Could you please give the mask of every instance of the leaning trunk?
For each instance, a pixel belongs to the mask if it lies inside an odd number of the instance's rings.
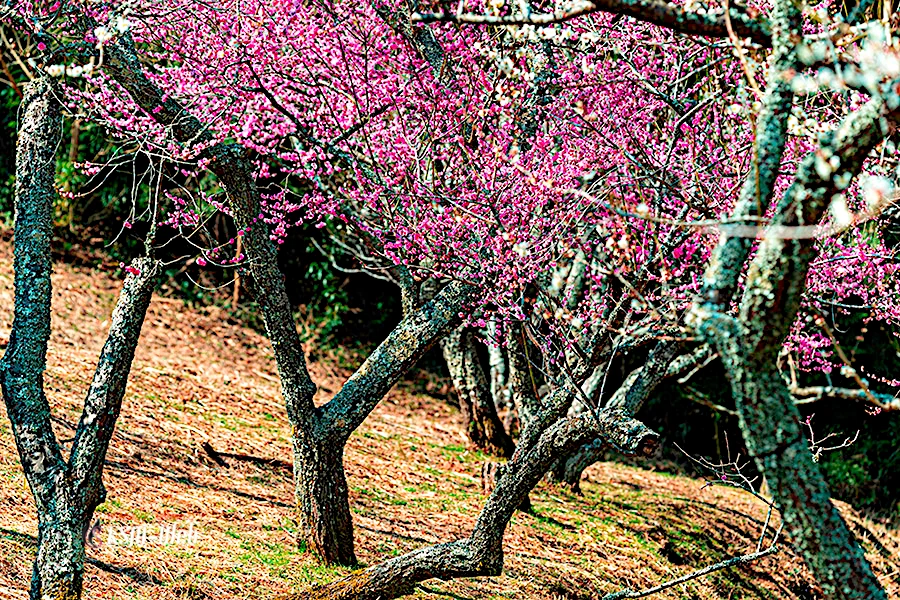
[[[870,600],[887,598],[883,588],[874,575],[864,553],[832,503],[824,477],[813,460],[799,423],[800,415],[774,364],[801,305],[811,262],[817,252],[811,239],[792,239],[766,235],[748,271],[738,319],[713,302],[695,305],[690,318],[699,334],[716,346],[729,378],[744,438],[751,456],[769,484],[793,544],[829,598]],[[883,137],[885,115],[895,126],[900,118],[900,110],[884,114],[882,101],[876,98],[847,117],[817,151],[809,153],[800,164],[795,180],[783,196],[772,219],[773,225],[791,227],[817,225],[838,189],[835,181],[856,176],[869,153]],[[823,154],[838,158],[840,169],[824,178],[815,165]],[[706,280],[728,276],[721,272],[721,263],[713,263],[707,271]]]
[[[461,326],[453,331],[440,341],[440,345],[458,396],[468,438],[475,446],[497,456],[510,457],[514,450],[514,444],[505,429],[499,417],[481,364],[478,356],[474,338],[470,330]]]
[[[507,526],[513,514],[555,460],[567,454],[586,441],[598,436],[603,437],[627,454],[650,454],[656,446],[659,437],[642,424],[616,412],[602,411],[595,418],[590,415],[563,419],[551,425],[527,447],[520,446],[486,502],[470,536],[465,539],[423,548],[354,573],[343,579],[316,588],[297,597],[306,600],[390,600],[410,593],[415,584],[434,578],[446,580],[461,577],[496,576],[502,574],[504,557],[502,543]]]

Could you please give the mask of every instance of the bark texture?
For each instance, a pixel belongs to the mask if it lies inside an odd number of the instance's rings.
[[[493,455],[507,458],[513,456],[514,444],[497,413],[496,405],[478,355],[473,331],[461,325],[441,339],[439,343],[457,393],[468,439],[477,447]]]
[[[38,549],[33,571],[30,594],[32,599],[77,599],[81,596],[85,553],[84,534],[96,507],[106,498],[101,478],[105,456],[120,409],[139,334],[161,270],[159,263],[149,258],[134,260],[112,316],[109,333],[86,398],[68,462],[63,459],[61,449],[51,427],[49,404],[42,385],[50,330],[52,208],[54,197],[55,153],[61,133],[61,109],[56,99],[53,82],[42,78],[28,86],[22,108],[17,145],[16,168],[14,267],[15,273],[15,300],[13,325],[7,349],[0,364],[0,385],[25,475],[33,494],[38,514]]]
[[[512,403],[518,415],[520,427],[523,431],[530,426],[541,407],[536,391],[527,354],[527,342],[520,328],[510,324],[507,329],[507,354],[509,358],[509,366],[507,383]]]
[[[678,350],[678,344],[669,341],[660,342],[650,353],[645,364],[631,373],[606,405],[607,409],[620,411],[628,415],[636,415],[644,403],[658,386],[670,373],[669,368]],[[603,439],[597,439],[581,447],[568,459],[557,464],[552,472],[553,479],[570,487],[575,491],[580,491],[580,480],[586,468],[603,459],[604,455],[610,448]]]
[[[503,565],[502,539],[511,516],[558,457],[567,454],[588,440],[599,437],[609,440],[610,444],[628,454],[649,454],[655,450],[658,436],[643,425],[617,411],[603,411],[595,418],[591,415],[562,419],[549,428],[527,450],[520,447],[497,482],[468,538],[421,549],[353,574],[336,582],[322,586],[299,597],[311,600],[386,600],[410,593],[413,585],[432,578],[449,579],[459,577],[492,576],[501,574]]]
[[[816,152],[807,156],[801,164],[794,181],[778,205],[770,232],[762,241],[748,273],[738,318],[723,313],[723,304],[715,294],[708,295],[704,304],[695,307],[693,318],[698,331],[716,347],[726,367],[747,446],[761,472],[765,475],[795,545],[829,598],[854,599],[886,598],[862,551],[833,504],[822,474],[813,460],[799,426],[799,413],[787,388],[775,366],[777,354],[799,308],[811,259],[815,256],[814,240],[779,235],[779,227],[816,225],[836,192],[835,179],[855,176],[869,152],[885,134],[887,121],[895,122],[897,114],[886,113],[880,100],[875,99],[848,117],[817,152],[840,160],[840,166],[832,177],[823,178],[815,168]],[[717,254],[727,259],[712,262],[706,276],[707,287],[725,289],[737,282],[737,267],[747,251],[731,242],[732,249],[723,246]],[[793,43],[789,36],[797,17],[797,8],[788,2],[777,2],[773,22],[776,52],[784,43],[785,53],[793,53]]]
[[[343,444],[330,444],[321,442],[327,436],[323,435],[318,439],[303,439],[299,436],[294,436],[293,445],[295,480],[295,495],[299,510],[301,537],[299,541],[328,564],[354,565],[357,561],[354,548],[353,527],[349,504],[348,487],[343,465]]]

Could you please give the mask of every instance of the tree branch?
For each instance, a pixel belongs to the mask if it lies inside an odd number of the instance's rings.
[[[470,284],[454,281],[447,285],[429,302],[405,317],[347,381],[333,399],[320,409],[322,420],[334,427],[329,434],[340,440],[346,440],[403,374],[416,363],[432,345],[460,322],[459,314],[466,303],[472,299],[476,288]]]
[[[61,135],[62,111],[56,97],[53,82],[48,78],[41,78],[26,86],[19,127],[16,154],[14,265],[15,277],[14,319],[7,349],[0,364],[0,383],[22,465],[40,511],[50,502],[57,476],[66,469],[60,448],[52,429],[49,406],[43,388],[43,373],[46,367],[46,353],[50,333],[52,289],[51,282],[52,264],[50,244],[52,235],[52,208],[55,197],[55,154]]]
[[[445,22],[478,25],[545,25],[559,23],[592,13],[599,12],[628,16],[640,21],[651,23],[684,34],[727,39],[729,35],[723,14],[701,14],[685,10],[674,4],[660,0],[596,0],[580,2],[567,9],[563,9],[550,13],[534,13],[521,15],[496,16],[457,12],[414,13],[411,19],[413,23]],[[741,37],[746,37],[763,46],[771,46],[771,35],[767,21],[761,18],[755,19],[732,7],[729,14],[734,32]]]
[[[420,549],[353,574],[343,579],[319,587],[299,597],[311,600],[386,600],[410,593],[413,584],[433,578],[447,579],[465,577],[500,575],[503,565],[502,539],[510,518],[528,494],[558,458],[566,455],[588,440],[600,437],[626,454],[649,454],[655,451],[659,436],[639,422],[617,411],[601,411],[597,419],[590,414],[560,420],[542,434],[534,445],[511,460],[485,504],[469,538]]]
[[[134,260],[131,264],[132,269],[125,281],[116,306],[113,312],[108,336],[100,356],[75,436],[69,461],[69,473],[72,481],[83,488],[88,504],[88,513],[103,501],[101,478],[106,453],[119,414],[141,329],[155,288],[162,273],[162,267],[159,261],[147,257]]]

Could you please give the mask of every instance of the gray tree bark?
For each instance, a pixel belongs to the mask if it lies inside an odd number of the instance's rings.
[[[527,352],[527,340],[520,328],[510,323],[507,327],[507,354],[509,358],[507,383],[512,403],[518,415],[520,427],[523,431],[530,426],[541,409],[541,404],[537,395]]]
[[[502,457],[511,457],[515,447],[511,439],[497,413],[496,406],[477,352],[473,331],[461,325],[441,339],[439,343],[457,393],[467,436],[473,445],[491,454]]]
[[[829,598],[866,599],[887,598],[862,551],[832,502],[826,482],[814,461],[800,427],[800,415],[776,367],[777,354],[798,312],[810,262],[815,255],[813,240],[769,236],[764,239],[750,268],[738,318],[729,317],[712,305],[699,306],[694,313],[699,331],[716,346],[726,367],[747,446],[761,472],[765,475],[794,543]],[[868,153],[882,137],[881,120],[886,116],[882,102],[874,98],[866,106],[850,115],[820,151],[840,157],[840,171],[834,175],[856,175]],[[803,161],[793,184],[780,202],[774,221],[776,227],[817,224],[837,190],[832,179],[823,180],[815,170],[815,152]],[[714,264],[707,273],[708,280],[718,275]]]
[[[609,440],[614,447],[631,454],[651,454],[655,449],[659,437],[640,423],[616,411],[602,411],[596,420],[592,415],[561,419],[547,429],[527,448],[519,447],[494,488],[479,516],[471,535],[465,539],[424,548],[374,566],[299,596],[309,600],[388,600],[410,593],[414,584],[433,578],[448,579],[460,577],[493,576],[501,574],[503,566],[502,539],[510,518],[550,467],[562,455],[566,455],[588,440],[599,437]]]
[[[667,341],[658,343],[650,353],[645,364],[631,373],[606,404],[606,409],[622,411],[626,415],[635,416],[644,403],[663,380],[670,374],[669,367],[678,352],[678,343]],[[574,491],[580,492],[580,483],[583,473],[586,468],[603,459],[604,454],[609,450],[608,444],[602,439],[596,439],[581,447],[566,460],[555,465],[552,474],[555,481],[566,484]]]
[[[134,354],[146,312],[161,271],[159,263],[148,258],[134,260],[113,313],[108,338],[102,350],[75,435],[69,461],[65,461],[51,425],[49,404],[42,388],[51,318],[51,250],[53,200],[55,196],[55,153],[61,134],[61,111],[52,81],[44,77],[29,85],[21,108],[16,160],[14,268],[15,272],[15,300],[13,325],[7,349],[0,363],[0,385],[24,473],[34,496],[38,517],[38,549],[33,571],[30,594],[33,600],[48,598],[75,599],[81,596],[85,553],[83,537],[95,509],[105,498],[101,470],[119,412]]]
[[[706,272],[703,303],[696,305],[692,316],[696,329],[718,349],[730,381],[745,441],[760,471],[765,475],[795,546],[829,598],[866,599],[887,598],[862,551],[833,504],[825,480],[813,460],[799,425],[799,413],[776,367],[777,354],[798,311],[815,245],[812,239],[789,239],[774,229],[764,238],[749,269],[738,319],[727,315],[727,298],[737,286],[740,270],[750,250],[750,240],[724,239]],[[883,124],[887,119],[896,124],[898,114],[886,112],[878,98],[849,116],[817,152],[841,160],[834,177],[856,176],[870,150],[884,137]],[[817,225],[833,196],[839,192],[832,177],[824,179],[815,170],[816,153],[809,154],[800,165],[795,180],[777,206],[773,223],[775,227]],[[781,85],[771,85],[758,123],[756,172],[770,186],[775,180],[783,147],[790,88],[786,78]],[[776,78],[795,65],[795,41],[791,37],[799,28],[799,12],[793,2],[777,1],[772,18]],[[767,206],[772,189],[749,179],[734,214],[739,217],[754,211],[753,205]]]

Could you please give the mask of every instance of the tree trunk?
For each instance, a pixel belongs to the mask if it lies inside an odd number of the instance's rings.
[[[464,417],[466,433],[470,441],[477,447],[494,455],[508,458],[512,456],[514,449],[514,443],[506,431],[498,415],[478,354],[473,333],[468,329],[462,326],[455,329],[440,341],[440,345],[458,395],[461,411]]]
[[[344,443],[325,438],[315,439],[304,432],[292,439],[295,476],[295,494],[300,520],[299,542],[317,555],[324,563],[351,566],[358,562],[354,551],[353,525],[349,507],[348,488],[343,465]]]
[[[380,345],[376,348],[329,402],[315,411],[306,428],[294,428],[293,440],[296,498],[300,514],[301,535],[309,547],[328,564],[355,565],[356,559],[353,549],[353,534],[346,479],[342,462],[346,441],[402,375],[408,371],[434,343],[458,323],[460,309],[469,299],[474,289],[466,284],[455,282],[446,286],[432,299],[405,317]]]
[[[527,353],[527,342],[520,328],[509,324],[507,328],[506,343],[507,341],[508,371],[507,384],[511,401],[518,415],[520,431],[527,429],[541,409],[541,404],[537,396]]]
[[[433,578],[448,579],[459,577],[494,576],[501,574],[504,560],[502,542],[505,531],[511,517],[554,461],[586,441],[601,435],[624,452],[634,454],[650,454],[655,448],[659,437],[640,423],[615,411],[602,411],[596,420],[592,415],[562,419],[548,428],[526,448],[520,447],[498,480],[480,515],[470,536],[465,539],[423,548],[355,573],[343,579],[314,589],[299,597],[310,600],[389,600],[410,593],[414,584]]]
[[[500,344],[497,322],[493,320],[489,325],[488,331],[491,338],[491,343],[488,347],[490,374],[490,390],[495,406],[498,410],[510,408],[510,393],[508,387],[508,372],[506,351]]]
[[[675,357],[679,346],[675,342],[665,341],[658,343],[649,354],[644,365],[630,373],[624,382],[606,404],[606,409],[619,410],[630,416],[635,416],[645,402],[660,383],[670,374],[669,367]],[[551,472],[551,479],[569,486],[576,492],[580,492],[580,483],[584,470],[602,459],[609,447],[600,440],[593,440],[581,448],[565,461],[560,461]],[[586,384],[597,376],[596,369]]]
[[[353,563],[352,536],[344,475],[340,468],[325,469],[315,463],[321,456],[339,466],[346,440],[403,374],[439,339],[460,322],[460,312],[473,296],[475,287],[461,282],[450,282],[435,298],[404,318],[401,322],[325,406],[317,408],[312,400],[317,388],[308,375],[303,351],[285,290],[283,273],[278,269],[276,249],[269,239],[265,223],[258,219],[260,207],[253,162],[245,150],[235,144],[214,143],[208,124],[202,123],[174,98],[167,95],[146,76],[130,37],[122,36],[107,46],[104,68],[154,120],[167,127],[177,141],[187,146],[210,144],[200,155],[209,160],[209,168],[223,184],[236,223],[244,232],[243,244],[249,259],[249,269],[274,353],[289,420],[294,430],[295,481],[298,491],[298,505],[305,532],[316,532],[307,541],[313,549],[320,548],[323,556]],[[325,446],[306,442],[313,438],[329,440],[334,447],[325,452]],[[330,520],[326,525],[311,526],[324,515]],[[318,436],[318,430],[327,431],[327,436]],[[328,503],[340,504],[337,510]],[[89,18],[79,24],[90,24]]]
[[[569,459],[558,461],[549,474],[550,481],[565,485],[573,491],[580,494],[580,481],[585,470],[598,461],[602,460],[608,447],[597,439],[582,446]]]
[[[71,500],[59,497],[66,493],[68,485],[57,487],[57,498],[54,507],[39,515],[38,548],[34,566],[30,595],[31,600],[76,600],[81,597],[85,557],[84,534],[86,520]]]
[[[74,600],[81,596],[84,558],[84,536],[89,519],[105,494],[101,478],[105,456],[119,412],[140,331],[161,269],[159,263],[149,258],[133,260],[112,316],[110,328],[79,421],[68,463],[62,458],[62,451],[52,429],[49,404],[44,391],[43,380],[51,321],[52,274],[51,241],[56,147],[60,136],[61,111],[53,81],[46,77],[30,83],[22,106],[17,145],[16,170],[14,267],[15,275],[14,319],[10,339],[0,365],[0,385],[23,470],[34,497],[39,523],[38,548],[33,570],[31,596],[33,600],[55,599]]]
[[[774,364],[800,307],[811,260],[817,253],[812,240],[765,236],[748,271],[738,319],[726,313],[713,294],[706,303],[695,306],[689,318],[698,332],[717,347],[730,381],[742,431],[750,454],[769,484],[794,545],[830,599],[874,600],[887,598],[856,540],[831,502],[828,487],[812,457],[800,427],[798,411]],[[783,196],[772,219],[773,226],[806,226],[818,224],[838,189],[834,181],[846,176],[849,180],[856,176],[869,152],[885,136],[881,125],[888,119],[896,125],[900,111],[886,114],[882,100],[875,97],[859,110],[850,114],[831,135],[823,140],[823,147],[805,156],[790,187]],[[823,179],[814,163],[822,154],[839,159],[839,169]],[[732,278],[719,261],[709,266],[705,279]]]

